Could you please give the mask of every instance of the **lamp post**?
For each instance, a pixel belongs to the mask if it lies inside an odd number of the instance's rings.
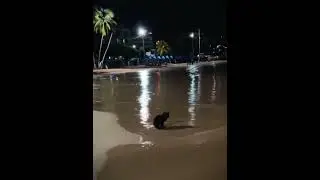
[[[145,28],[141,27],[139,27],[138,30],[138,36],[141,37],[143,45],[143,50],[145,50],[144,43],[144,38],[147,33],[147,30]]]
[[[141,37],[143,46],[143,51],[145,54],[145,46],[144,39],[146,35],[149,35],[153,33],[147,31],[144,27],[138,27],[137,31],[138,37]]]
[[[200,44],[201,44],[200,29],[198,29],[198,34],[197,32],[199,43],[198,41],[199,45],[199,49],[198,58],[198,63],[200,60],[200,56],[201,48],[200,50],[201,46]],[[193,56],[194,54],[194,50],[193,45],[194,47],[193,42],[194,37],[195,39],[195,33],[193,32],[189,34],[189,36],[192,40]]]
[[[143,53],[144,51],[145,53],[144,39],[145,35],[146,37],[147,31],[144,27],[138,27],[137,33],[140,38],[141,36],[143,47]],[[139,61],[138,64],[139,66]],[[143,54],[144,57],[144,53]]]
[[[190,33],[189,37],[191,38],[192,44],[192,59],[194,55],[194,33],[192,33],[194,32]]]
[[[200,51],[201,53],[200,49],[201,51],[200,46],[201,43],[200,38],[200,29],[199,27],[198,31],[199,45],[199,51],[198,64],[200,60]]]

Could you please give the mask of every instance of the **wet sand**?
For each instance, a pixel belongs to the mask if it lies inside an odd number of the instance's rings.
[[[140,136],[127,131],[118,124],[116,115],[107,112],[103,112],[93,111],[93,164],[95,171],[99,171],[101,167],[107,160],[107,156],[106,152],[112,148],[122,144],[138,144],[139,142]]]
[[[218,68],[211,66],[199,66],[194,64],[184,68],[164,68],[159,72],[144,70],[136,73],[120,74],[116,76],[102,76],[94,80],[94,133],[94,148],[95,158],[94,167],[97,167],[97,180],[156,180],[160,179],[189,180],[225,180],[227,175],[227,141],[226,130],[227,117],[226,113],[227,99],[226,95],[227,87],[226,68]],[[168,130],[158,130],[152,127],[152,117],[166,110],[170,110],[170,117],[167,124]]]
[[[138,72],[142,70],[147,70],[158,69],[156,68],[137,68],[135,69],[131,68],[133,69],[129,68],[116,68],[112,69],[97,69],[93,70],[94,73],[99,74],[106,73],[119,74],[123,73]]]
[[[93,116],[94,136],[94,150],[94,168],[97,173],[96,175],[98,180],[140,180],[149,179],[156,180],[160,179],[173,180],[194,180],[198,179],[205,180],[222,180],[226,179],[227,152],[226,135],[226,130],[225,126],[213,130],[209,130],[204,132],[196,133],[182,137],[164,137],[164,139],[156,144],[142,145],[141,136],[125,131],[117,122],[117,118],[114,114],[94,111]]]
[[[175,64],[168,63],[167,66],[157,67],[150,68],[150,67],[132,68],[123,68],[105,69],[94,69],[93,72],[95,74],[120,74],[127,73],[138,72],[144,70],[168,70],[168,68],[184,67],[188,67],[189,66],[187,63],[183,63]],[[227,61],[211,61],[207,62],[203,62],[195,63],[192,65],[212,65],[224,63],[227,63]]]
[[[102,170],[98,175],[98,180],[150,180],[160,180],[164,179],[169,180],[195,180],[199,179],[204,180],[223,180],[227,179],[227,156],[226,133],[225,127],[221,127],[216,130],[209,131],[204,133],[199,133],[181,138],[174,138],[164,143],[152,146],[148,148],[137,145],[125,145],[114,148],[108,152],[108,160]]]
[[[198,179],[205,180],[226,180],[227,168],[227,147],[226,140],[227,134],[225,126],[210,130],[195,133],[183,136],[170,136],[164,135],[172,130],[157,130],[158,136],[162,136],[161,140],[156,141],[156,143],[145,143],[142,136],[128,132],[118,124],[117,116],[112,113],[93,111],[93,124],[94,132],[93,139],[94,165],[95,177],[99,180],[140,180],[149,179],[156,180],[160,179],[173,180],[194,180]],[[176,131],[183,131],[183,129],[179,129]]]

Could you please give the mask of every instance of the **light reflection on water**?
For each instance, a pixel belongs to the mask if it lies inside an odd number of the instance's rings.
[[[140,122],[145,128],[149,129],[153,127],[152,123],[151,123],[148,121],[150,116],[149,108],[149,104],[151,99],[150,94],[151,94],[149,84],[150,75],[150,71],[149,70],[139,71],[139,76],[141,92],[140,96],[138,96],[138,100],[140,107],[139,113],[140,117]]]
[[[139,138],[139,144],[141,144],[141,147],[147,148],[152,146],[155,144],[151,141],[145,141],[141,135]]]
[[[215,75],[212,76],[213,78],[212,92],[211,95],[211,100],[214,102],[216,98],[216,80]]]
[[[94,84],[93,93],[94,104],[93,105],[94,110],[110,112],[117,114],[119,118],[120,125],[130,131],[149,136],[150,134],[157,133],[154,129],[152,123],[153,117],[164,111],[170,111],[170,118],[168,122],[168,126],[184,126],[188,125],[197,127],[196,132],[201,128],[208,129],[219,127],[226,122],[226,90],[227,80],[225,71],[215,72],[214,67],[202,67],[190,65],[186,68],[179,68],[156,72],[154,71],[144,70],[134,73],[114,75],[113,78],[108,75],[98,78],[93,79]],[[177,135],[185,130],[172,130],[165,132],[169,135]]]
[[[188,111],[190,116],[190,120],[188,121],[188,125],[193,126],[195,125],[196,115],[195,110],[196,112],[196,105],[198,102],[200,95],[200,88],[201,84],[199,71],[197,67],[193,65],[188,67],[187,70],[189,72],[189,76],[190,80],[189,83],[188,100],[189,108],[188,106]],[[196,85],[196,81],[197,83],[197,88]]]

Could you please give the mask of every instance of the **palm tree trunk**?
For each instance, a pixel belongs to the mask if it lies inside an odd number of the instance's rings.
[[[103,40],[104,36],[102,34],[101,38],[100,47],[99,49],[98,62],[100,61],[101,52]]]
[[[103,64],[106,54],[107,50],[108,51],[110,44],[113,34],[113,32],[111,32],[111,33],[107,47],[105,51],[102,59],[101,64]]]
[[[93,65],[94,69],[96,69],[96,65],[95,62],[96,64],[95,60],[94,53],[93,56]]]

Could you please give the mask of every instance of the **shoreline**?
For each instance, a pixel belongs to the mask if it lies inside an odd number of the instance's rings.
[[[109,112],[105,112],[93,111],[93,164],[94,174],[98,173],[103,165],[108,159],[107,152],[111,149],[120,145],[135,144],[139,144],[141,137],[140,135],[132,133],[124,129],[118,122],[118,117],[114,114]]]
[[[117,74],[130,73],[137,72],[145,70],[155,71],[158,70],[165,70],[173,68],[181,68],[191,66],[213,65],[214,66],[218,64],[224,64],[228,62],[224,60],[222,61],[211,61],[195,63],[191,65],[186,63],[172,64],[168,63],[167,66],[155,67],[144,67],[140,66],[123,68],[105,69],[94,69],[93,72],[94,75],[105,74]]]
[[[220,180],[226,180],[227,175],[227,129],[225,125],[218,128],[192,134],[182,137],[165,138],[166,140],[148,147],[142,147],[141,145],[134,144],[120,145],[111,149],[108,153],[109,158],[100,171],[97,177],[98,180],[110,179],[115,180],[133,180],[148,179],[159,180],[164,179],[171,180],[184,179],[193,180],[198,179],[209,180],[213,179]],[[158,169],[165,170],[166,173],[158,173]],[[126,173],[123,173],[123,169],[126,169]]]
[[[100,98],[108,102],[99,104],[98,108],[93,111],[93,170],[94,180],[137,180],[146,179],[159,180],[163,179],[170,180],[175,180],[179,179],[192,180],[198,179],[207,180],[227,180],[227,139],[226,112],[225,106],[220,104],[217,108],[212,107],[213,95],[210,87],[208,98],[209,101],[197,101],[195,106],[200,109],[213,108],[210,114],[214,114],[212,121],[200,118],[199,123],[190,124],[187,116],[182,115],[173,119],[167,125],[173,127],[166,130],[160,131],[154,128],[146,129],[136,116],[136,111],[130,111],[126,114],[119,109],[111,108],[108,105],[116,103],[106,98],[115,94],[95,94],[97,99]],[[149,72],[154,75],[157,73],[165,74],[169,71],[178,71],[183,75],[184,71],[188,73],[194,69],[205,69],[207,74],[211,72],[218,73],[226,68],[227,64],[214,66],[222,62],[209,62],[193,63],[193,65],[181,64],[170,64],[166,67],[158,68],[142,68],[142,66],[138,66],[134,69],[130,68],[101,70],[99,72],[108,74],[93,75],[93,79],[101,77],[101,82],[94,82],[93,88],[100,86],[99,91],[93,93],[113,93],[114,89],[110,89],[115,86],[109,84],[108,78],[119,77],[118,82],[120,86],[129,82],[131,77],[136,77],[141,72]],[[115,89],[118,95],[127,94],[122,98],[116,99],[118,103],[127,103],[136,102],[136,99],[130,99],[139,96],[138,92],[131,94],[127,93],[136,90],[142,91],[136,86],[134,90],[122,91],[122,89]],[[218,98],[225,85],[226,80],[221,79],[219,73],[215,81],[220,84],[214,85],[212,89],[216,87],[217,102],[213,103],[218,105]],[[196,128],[173,128],[176,126],[182,126],[187,123],[194,126]],[[120,107],[132,109],[140,105],[124,104]],[[154,101],[159,107],[166,106],[164,101]],[[183,104],[183,111],[190,105]],[[203,114],[207,115],[208,110],[204,110]],[[166,173],[158,173],[159,169]],[[148,111],[153,114],[153,108]],[[124,168],[127,173],[122,173]],[[121,81],[126,77],[125,82]],[[156,88],[150,91],[155,92]],[[128,72],[130,74],[120,74]],[[180,108],[176,112],[180,113]],[[107,73],[116,73],[115,75]]]
[[[162,140],[151,144],[144,142],[144,137],[138,134],[130,132],[120,125],[116,114],[108,112],[93,111],[93,179],[103,180],[103,179],[126,180],[136,180],[145,178],[150,179],[155,178],[154,175],[157,168],[150,164],[150,160],[159,167],[163,169],[168,169],[168,173],[163,173],[158,175],[156,180],[165,179],[171,180],[191,178],[192,180],[200,177],[205,180],[215,179],[222,180],[226,180],[226,149],[227,127],[224,125],[218,128],[190,134],[180,137],[168,136],[164,136]],[[125,175],[122,167],[131,169]],[[194,166],[194,162],[203,163],[200,167]],[[187,174],[184,169],[190,169]],[[198,153],[194,153],[196,150]],[[176,167],[182,167],[177,169]]]

